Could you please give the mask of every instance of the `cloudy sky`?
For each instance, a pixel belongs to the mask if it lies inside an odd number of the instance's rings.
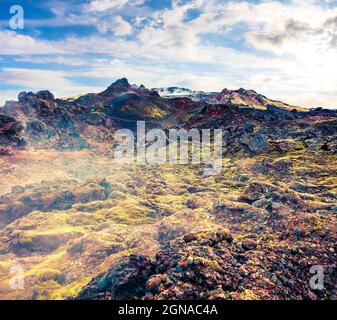
[[[0,106],[6,100],[15,98],[18,91],[49,89],[59,97],[71,96],[101,90],[118,78],[127,77],[131,83],[143,84],[148,87],[181,86],[202,90],[217,91],[225,88],[236,89],[242,87],[255,90],[270,97],[294,104],[309,106],[337,107],[337,0],[247,0],[243,1],[209,0],[71,0],[64,1],[48,0],[0,1]],[[24,30],[12,30],[9,26],[11,5],[21,5],[24,9],[25,21]]]

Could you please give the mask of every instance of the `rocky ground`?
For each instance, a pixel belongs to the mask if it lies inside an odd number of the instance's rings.
[[[337,112],[318,109],[306,112],[284,104],[266,105],[266,100],[251,91],[223,92],[215,96],[225,104],[210,104],[181,97],[163,99],[157,93],[144,88],[131,86],[123,79],[98,95],[87,95],[74,100],[57,100],[48,92],[20,94],[18,102],[8,103],[0,112],[0,299],[336,299],[337,223]],[[158,122],[162,127],[181,126],[188,128],[220,128],[224,129],[223,170],[218,176],[205,176],[201,165],[155,166],[120,165],[113,160],[111,132],[139,118]],[[324,288],[316,290],[310,286],[311,268],[318,265],[324,267]],[[10,286],[13,269],[18,267],[24,270],[24,289],[15,290]],[[254,106],[241,105],[253,100]],[[234,98],[242,104],[233,104]]]

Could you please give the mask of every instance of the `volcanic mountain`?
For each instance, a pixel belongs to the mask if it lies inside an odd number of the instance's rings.
[[[161,98],[156,92],[148,90],[143,86],[130,85],[127,79],[123,77],[123,79],[118,80],[104,91],[97,94],[90,94],[80,97],[73,102],[85,107],[101,107],[108,116],[112,119],[131,121],[139,120],[150,121],[161,120],[169,116],[172,112],[169,104],[166,100]]]
[[[223,89],[221,93],[211,92],[211,93],[200,91],[194,91],[189,89],[176,87],[171,87],[167,88],[163,88],[151,89],[157,92],[162,96],[166,98],[172,98],[185,97],[198,102],[205,102],[209,104],[226,104],[239,105],[237,106],[266,110],[268,106],[275,106],[279,108],[291,111],[291,110],[295,110],[304,112],[308,110],[305,108],[297,106],[293,106],[283,102],[279,101],[272,100],[252,90],[246,90],[242,88],[237,90],[233,90]]]
[[[20,92],[17,102],[7,102],[4,107],[0,109],[0,113],[4,123],[0,133],[3,148],[20,148],[24,146],[49,147],[60,149],[78,149],[89,148],[101,141],[105,142],[109,140],[111,130],[122,127],[134,129],[136,121],[147,121],[149,127],[170,127],[179,126],[183,127],[222,126],[227,125],[231,122],[237,124],[242,121],[256,125],[262,122],[263,125],[272,120],[303,118],[310,117],[311,113],[306,109],[271,100],[251,90],[240,89],[236,91],[232,91],[225,89],[220,93],[204,93],[200,92],[194,95],[188,89],[180,90],[180,96],[161,97],[156,90],[148,90],[144,86],[130,85],[127,79],[123,78],[117,81],[101,93],[84,95],[74,99],[57,99],[48,91],[42,91],[35,94],[31,92]],[[171,88],[169,92],[175,93],[178,88]]]

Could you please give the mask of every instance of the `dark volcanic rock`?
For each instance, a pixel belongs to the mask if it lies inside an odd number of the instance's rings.
[[[123,300],[138,299],[144,296],[146,292],[146,283],[149,278],[154,272],[154,266],[149,259],[142,256],[132,255],[113,265],[107,273],[98,277],[90,282],[81,292],[76,299],[83,300]]]
[[[23,127],[21,123],[10,117],[5,115],[0,114],[0,144],[1,148],[3,146],[2,150],[4,150],[6,146],[8,149],[11,148],[21,147],[25,145],[25,142],[23,138]]]
[[[0,225],[8,224],[36,210],[39,210],[45,212],[56,210],[67,210],[71,208],[74,203],[86,203],[99,200],[105,200],[108,196],[107,191],[102,181],[96,180],[90,180],[79,185],[75,180],[58,180],[60,181],[41,182],[43,183],[23,187],[13,188],[11,193],[5,194],[0,197]]]
[[[261,153],[267,151],[269,146],[268,142],[264,136],[260,134],[256,134],[252,139],[248,146],[251,151],[255,153]]]
[[[245,239],[242,243],[242,245],[243,249],[247,250],[247,251],[256,249],[257,245],[256,241],[252,239]]]
[[[100,96],[107,97],[115,96],[125,92],[129,89],[131,89],[131,86],[126,78],[121,78],[123,79],[118,80],[106,89],[106,90],[99,94]]]
[[[18,97],[19,103],[7,103],[3,109],[6,114],[12,117],[19,119],[22,124],[22,130],[28,144],[35,147],[46,148],[66,149],[71,148],[79,149],[89,146],[84,137],[82,131],[85,126],[82,119],[78,115],[78,109],[75,105],[74,111],[71,106],[64,105],[54,98],[53,94],[48,91],[41,91],[35,94],[31,92],[21,92]]]
[[[157,254],[155,262],[151,263],[146,257],[132,256],[121,263],[113,265],[109,272],[96,278],[82,290],[77,299],[138,299],[181,300],[248,299],[314,299],[334,297],[336,288],[334,278],[336,270],[327,273],[325,281],[326,287],[325,292],[314,291],[310,287],[312,260],[328,266],[334,260],[334,254],[325,246],[318,247],[313,243],[308,242],[306,247],[298,251],[295,247],[265,248],[261,251],[256,250],[256,243],[253,239],[243,241],[244,251],[235,245],[230,234],[226,231],[219,230],[211,232],[201,232],[189,235],[168,244]]]

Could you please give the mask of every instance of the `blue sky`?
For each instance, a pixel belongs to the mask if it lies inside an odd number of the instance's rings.
[[[58,97],[73,96],[89,92],[99,92],[118,78],[127,77],[132,83],[143,84],[149,87],[182,86],[200,90],[217,91],[226,88],[234,89],[242,87],[255,90],[270,97],[294,104],[309,106],[337,107],[337,51],[337,0],[252,0],[238,1],[216,0],[80,0],[57,1],[53,0],[0,0],[0,106],[6,100],[15,99],[19,91],[50,89]],[[12,16],[9,11],[12,5],[21,5],[24,10],[24,30],[12,30],[8,24]]]

